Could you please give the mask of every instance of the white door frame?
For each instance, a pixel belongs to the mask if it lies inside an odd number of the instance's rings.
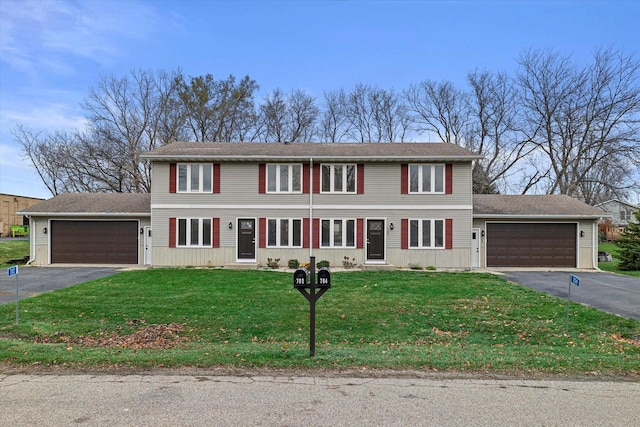
[[[480,246],[481,230],[478,228],[472,228],[471,253],[471,268],[480,268]]]
[[[152,235],[151,226],[143,226],[143,235],[144,255],[143,253],[144,261],[144,265],[152,265]]]

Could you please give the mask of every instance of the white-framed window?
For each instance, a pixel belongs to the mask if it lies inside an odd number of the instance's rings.
[[[352,248],[356,246],[356,219],[321,219],[320,242],[320,247],[345,247]]]
[[[445,221],[442,219],[409,219],[409,248],[444,248],[445,244]]]
[[[193,193],[212,193],[213,184],[213,165],[210,163],[185,163],[177,165],[178,183],[177,192]]]
[[[177,218],[177,247],[212,247],[212,218]]]
[[[357,165],[355,164],[321,164],[321,192],[326,193],[356,193]]]
[[[268,164],[266,168],[267,193],[300,193],[302,190],[302,164]]]
[[[441,164],[409,164],[409,193],[427,193],[444,194],[445,190],[444,179],[445,181],[445,165]]]
[[[267,247],[302,247],[302,219],[297,219],[267,218]]]

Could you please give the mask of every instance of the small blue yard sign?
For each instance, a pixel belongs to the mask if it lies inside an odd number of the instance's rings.
[[[7,269],[7,276],[10,277],[18,275],[18,266],[12,266]]]
[[[570,276],[571,284],[574,284],[576,286],[580,286],[580,278],[572,274]]]

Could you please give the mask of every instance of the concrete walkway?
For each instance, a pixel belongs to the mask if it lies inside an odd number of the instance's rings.
[[[639,425],[640,384],[631,382],[559,381],[423,378],[274,377],[270,376],[146,375],[21,375],[0,375],[0,407],[2,426],[25,425],[54,426],[84,424],[94,426],[174,426],[178,425],[201,426],[468,426],[541,426],[545,425],[616,426]]]

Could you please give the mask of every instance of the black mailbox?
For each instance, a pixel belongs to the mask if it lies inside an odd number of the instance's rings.
[[[294,287],[303,287],[307,285],[307,270],[304,268],[298,268],[294,273]]]
[[[330,288],[331,286],[330,270],[326,267],[322,267],[318,272],[318,286],[321,287]]]

